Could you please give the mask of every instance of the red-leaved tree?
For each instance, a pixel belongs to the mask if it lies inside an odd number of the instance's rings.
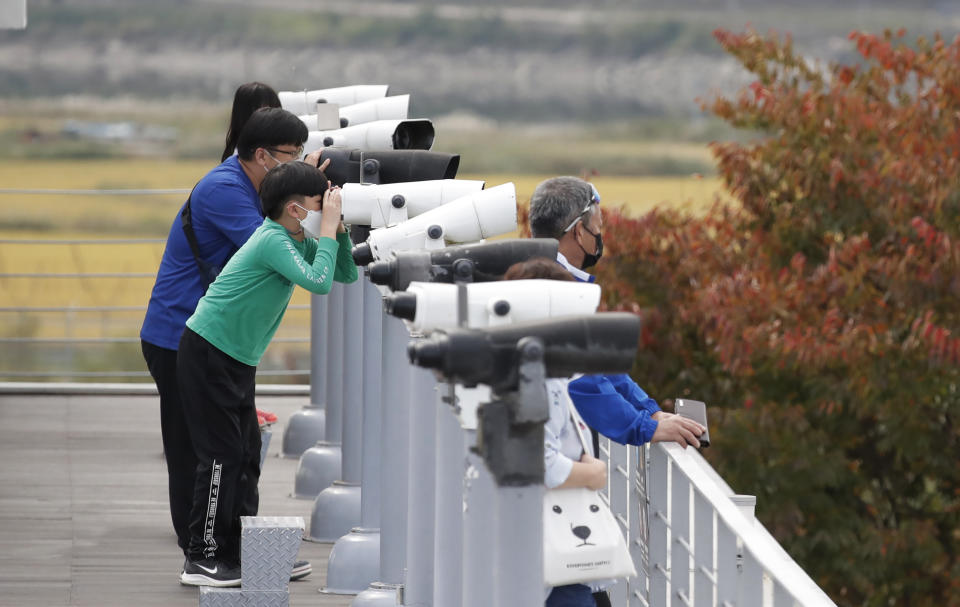
[[[960,301],[960,40],[921,39],[907,46],[902,34],[850,34],[862,59],[857,64],[821,66],[796,55],[789,38],[717,31],[717,40],[757,78],[734,99],[718,97],[704,107],[733,125],[759,133],[754,142],[713,144],[719,171],[736,204],[718,204],[701,219],[661,210],[636,219],[610,212],[605,219],[606,256],[597,268],[608,308],[638,310],[644,317],[641,352],[634,373],[640,384],[660,399],[689,395],[709,402],[714,446],[705,454],[737,491],[758,495],[757,516],[840,605],[960,605]]]

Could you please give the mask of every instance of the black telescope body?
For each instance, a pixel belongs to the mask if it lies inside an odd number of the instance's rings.
[[[327,178],[334,184],[340,186],[346,183],[394,183],[446,179],[454,179],[459,167],[460,155],[450,154],[415,149],[405,150],[364,150],[327,147],[321,152],[321,163],[330,158],[330,164],[325,171]]]
[[[518,342],[525,337],[535,337],[542,341],[544,348],[544,364],[547,377],[568,377],[576,373],[626,373],[631,369],[638,344],[640,321],[637,316],[627,313],[600,313],[592,315],[564,317],[481,329],[453,329],[434,331],[427,338],[409,343],[408,354],[412,364],[435,370],[447,380],[461,383],[468,387],[483,383],[490,386],[497,392],[515,390],[519,384],[519,357]]]
[[[459,259],[472,262],[473,272],[469,282],[487,282],[500,280],[509,267],[515,263],[534,258],[543,257],[553,260],[557,257],[558,240],[548,239],[511,239],[447,247],[432,251],[395,251],[393,258],[372,263],[368,267],[369,279],[375,284],[388,287],[392,291],[405,291],[413,281],[426,282],[451,283],[460,277],[455,276],[454,265]]]

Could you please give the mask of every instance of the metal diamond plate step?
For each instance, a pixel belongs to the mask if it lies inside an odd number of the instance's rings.
[[[241,517],[241,588],[245,590],[286,590],[296,555],[304,533],[305,524],[303,517]]]
[[[289,607],[289,592],[285,590],[253,590],[241,588],[223,588],[201,587],[199,595],[199,607]]]

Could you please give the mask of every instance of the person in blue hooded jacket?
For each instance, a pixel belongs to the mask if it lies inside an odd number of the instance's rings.
[[[587,375],[571,381],[568,386],[569,395],[581,416],[591,429],[621,444],[640,445],[649,442],[676,442],[682,446],[692,445],[699,448],[698,438],[705,429],[692,420],[662,411],[656,402],[626,374],[615,375]],[[530,226],[534,238],[554,238],[559,242],[557,260],[577,281],[594,282],[595,277],[585,272],[600,260],[603,250],[600,196],[594,185],[579,178],[566,176],[547,179],[536,187],[530,201]]]

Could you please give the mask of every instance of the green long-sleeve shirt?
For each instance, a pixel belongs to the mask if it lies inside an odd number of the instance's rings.
[[[223,352],[244,364],[256,366],[280,324],[296,284],[314,293],[325,294],[330,291],[333,281],[351,283],[358,279],[358,272],[351,254],[352,244],[348,234],[338,234],[336,240],[324,237],[317,239],[305,238],[301,243],[292,238],[284,227],[267,217],[249,239],[233,256],[199,302],[195,312],[186,322],[187,326]]]

